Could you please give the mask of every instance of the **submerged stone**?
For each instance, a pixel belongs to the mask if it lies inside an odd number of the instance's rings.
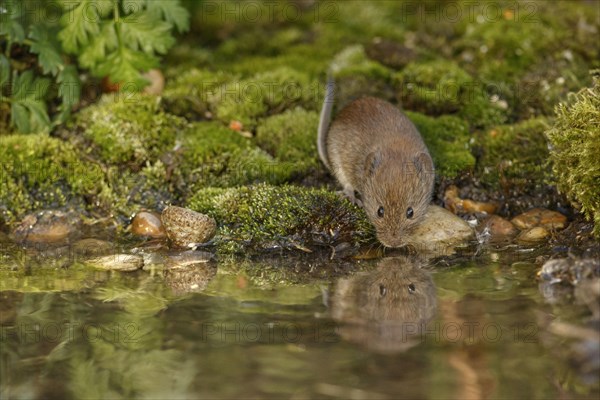
[[[600,278],[600,260],[596,258],[590,258],[570,257],[568,258],[554,259],[546,261],[538,273],[539,277],[543,280],[552,283],[564,282],[574,286],[582,282],[589,280],[594,280]]]
[[[135,271],[142,268],[144,261],[142,255],[130,254],[110,254],[112,255],[103,256],[86,260],[85,263],[99,269],[127,272]]]
[[[72,212],[66,212],[58,210],[47,210],[27,215],[16,228],[13,234],[16,242],[30,244],[41,244],[64,243],[77,234],[82,222],[79,216]]]
[[[99,256],[107,253],[111,251],[111,249],[115,249],[116,245],[113,243],[103,240],[92,238],[87,238],[76,241],[73,245],[72,249],[74,253],[77,257],[85,257],[83,258]]]

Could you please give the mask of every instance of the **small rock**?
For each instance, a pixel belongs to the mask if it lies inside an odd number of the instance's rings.
[[[450,185],[446,190],[444,194],[444,199],[445,207],[455,214],[476,213],[482,213],[493,214],[498,208],[496,204],[488,202],[480,202],[467,199],[461,199],[459,196],[459,189],[454,185]]]
[[[566,227],[567,221],[567,217],[560,213],[541,208],[534,208],[513,218],[511,221],[516,227],[522,230],[540,226],[549,229],[562,229]]]
[[[441,255],[448,255],[453,253],[455,247],[466,242],[470,239],[474,237],[474,231],[467,222],[463,220],[444,208],[434,205],[430,205],[426,214],[423,220],[408,237],[405,241],[419,252],[434,253]]]
[[[542,240],[546,238],[549,234],[548,230],[542,227],[534,227],[527,230],[523,231],[518,235],[516,239],[523,242],[537,242]]]
[[[167,236],[176,246],[182,247],[186,247],[191,244],[200,243],[204,243],[210,240],[216,232],[216,223],[214,219],[206,215],[184,208],[173,206],[169,206],[163,212],[161,218],[165,228]]]
[[[509,221],[497,215],[492,215],[485,221],[484,228],[488,229],[489,234],[491,235],[492,239],[497,238],[504,238],[511,237],[515,236],[518,232],[517,228]]]
[[[90,259],[86,261],[86,263],[98,269],[120,271],[126,272],[138,270],[143,267],[143,258],[141,255],[125,254],[114,254]]]
[[[46,244],[65,243],[79,232],[81,220],[75,213],[66,212],[57,210],[45,210],[25,216],[20,225],[14,231],[14,235],[15,241],[19,243],[40,244]]]
[[[552,283],[565,282],[576,286],[580,281],[592,280],[600,278],[600,260],[593,258],[587,258],[567,257],[569,258],[552,259],[545,262],[538,274],[541,279]]]
[[[145,236],[155,238],[161,238],[165,237],[166,233],[161,220],[161,216],[157,213],[145,211],[139,211],[135,216],[132,221],[131,226],[131,230],[133,234],[140,236]]]
[[[165,80],[163,75],[161,71],[157,69],[152,69],[142,75],[146,79],[150,81],[150,84],[144,88],[143,92],[146,94],[156,95],[160,95],[163,91],[165,84]]]
[[[366,47],[365,51],[368,57],[379,62],[384,65],[396,69],[401,69],[409,63],[413,61],[417,58],[416,52],[412,49],[399,43],[377,37]]]
[[[78,241],[73,244],[72,250],[76,256],[81,257],[96,257],[109,252],[114,248],[114,244],[107,241],[97,239],[93,238],[86,238]]]

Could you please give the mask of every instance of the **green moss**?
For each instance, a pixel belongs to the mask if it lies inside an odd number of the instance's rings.
[[[69,205],[83,205],[83,196],[93,196],[97,191],[97,183],[103,179],[103,174],[100,168],[95,164],[90,162],[70,144],[43,134],[34,135],[18,135],[0,136],[0,159],[2,163],[2,170],[0,174],[0,212],[7,223],[12,223],[28,212],[45,208],[54,208]]]
[[[482,83],[475,80],[454,62],[443,60],[436,60],[423,63],[411,63],[401,72],[395,76],[399,90],[399,96],[405,108],[433,115],[456,113],[462,118],[466,119],[475,129],[501,123],[506,120],[506,111],[501,108],[498,103],[492,102]]]
[[[177,176],[179,189],[187,193],[193,193],[197,190],[210,186],[219,187],[227,187],[250,184],[258,182],[281,183],[290,178],[292,164],[278,161],[266,152],[254,145],[251,139],[243,137],[239,133],[216,122],[201,122],[195,124],[183,137],[181,152],[183,157],[181,163],[174,172]]]
[[[246,79],[227,82],[212,99],[211,103],[218,119],[228,123],[233,120],[237,120],[243,123],[245,129],[250,130],[255,128],[259,119],[298,106],[303,106],[309,109],[314,109],[318,108],[317,94],[319,85],[316,81],[312,80],[304,73],[288,67],[282,67],[271,71],[259,73]]]
[[[500,82],[510,82],[528,70],[541,59],[557,51],[571,48],[578,52],[586,53],[586,58],[593,59],[598,53],[598,46],[592,43],[594,35],[584,31],[595,25],[593,6],[584,3],[554,2],[537,1],[525,6],[521,5],[517,8],[506,5],[502,14],[494,18],[484,14],[484,8],[480,7],[475,18],[465,19],[464,35],[456,41],[455,46],[469,56],[472,65],[482,78]]]
[[[316,168],[319,164],[316,145],[319,116],[315,111],[307,111],[299,107],[268,118],[260,124],[257,130],[256,141],[259,146],[274,156],[278,162],[287,163],[292,167],[294,174],[304,174]]]
[[[455,177],[459,172],[470,169],[475,165],[475,159],[470,151],[470,139],[469,126],[465,121],[453,116],[443,116],[436,118],[431,117],[418,113],[406,111],[406,114],[419,130],[432,156],[437,174],[447,177]]]
[[[587,84],[585,75],[590,67],[599,67],[598,56],[600,50],[594,38],[599,28],[593,3],[583,2],[555,2],[538,1],[516,7],[507,4],[500,10],[502,14],[494,18],[484,15],[482,7],[476,7],[477,11],[473,18],[461,21],[463,34],[452,43],[456,53],[460,52],[462,58],[469,61],[463,65],[482,81],[495,87],[498,94],[509,103],[510,113],[516,118],[529,118],[540,115],[550,115],[555,104],[568,90]]]
[[[292,186],[277,187],[262,184],[253,186],[222,190],[211,188],[199,191],[188,203],[188,208],[205,213],[215,218],[219,226],[219,248],[221,252],[233,252],[248,249],[264,250],[285,248],[290,249],[317,246],[326,246],[342,242],[348,242],[354,245],[374,240],[374,232],[363,211],[339,197],[336,193],[323,189],[311,189]]]
[[[344,105],[357,98],[369,95],[390,100],[394,98],[394,92],[391,79],[392,71],[379,63],[368,58],[362,45],[354,45],[346,48],[335,57],[331,64],[331,69],[336,82],[335,99],[337,109],[341,109]]]
[[[549,170],[547,162],[548,156],[548,147],[544,132],[547,127],[547,121],[542,117],[525,121],[515,125],[506,125],[498,126],[488,131],[480,132],[477,137],[477,145],[480,155],[477,162],[477,172],[483,182],[495,188],[502,186],[506,188],[518,188],[521,193],[526,192],[538,185],[544,185],[549,177]]]
[[[189,120],[196,120],[206,118],[209,111],[209,97],[214,95],[221,86],[232,78],[230,74],[222,72],[215,72],[195,68],[186,71],[169,82],[167,84],[163,94],[164,108],[169,112],[176,115],[184,117]]]
[[[83,132],[83,136],[93,144],[93,148],[101,160],[107,163],[118,165],[126,163],[136,166],[142,166],[149,160],[154,160],[174,146],[177,134],[187,126],[185,120],[160,110],[160,98],[144,95],[131,95],[121,94],[117,96],[104,96],[99,103],[83,110],[77,117],[77,125]]]
[[[411,63],[401,72],[397,75],[401,98],[404,106],[409,109],[432,114],[439,114],[455,112],[459,110],[462,102],[461,95],[473,81],[469,74],[452,61],[438,60],[422,63]]]
[[[253,75],[256,71],[256,66],[260,65],[262,70],[272,70],[288,66],[302,65],[302,72],[307,74],[312,78],[316,78],[323,75],[329,65],[334,54],[333,50],[324,46],[318,46],[302,43],[291,47],[281,54],[268,56],[262,55],[251,54],[233,63],[223,63],[223,67],[235,73],[239,73],[245,76]]]
[[[595,222],[594,234],[600,238],[600,88],[600,78],[595,77],[593,87],[581,89],[578,93],[572,95],[568,102],[559,104],[556,108],[556,120],[554,125],[546,132],[552,146],[550,154],[554,173],[558,180],[558,188],[565,193],[571,201],[577,203],[584,214]]]

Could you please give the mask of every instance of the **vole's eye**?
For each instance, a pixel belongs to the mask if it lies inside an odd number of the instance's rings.
[[[381,218],[383,218],[384,214],[384,207],[382,206],[380,206],[377,211],[377,215]]]
[[[415,292],[416,289],[414,283],[413,285],[412,283],[408,285],[408,289],[411,294]]]
[[[414,213],[413,214],[413,210],[412,207],[409,207],[406,211],[406,216],[409,220],[410,219],[412,218]]]
[[[384,285],[380,284],[379,286],[380,296],[383,297],[386,295],[387,291],[386,287]]]

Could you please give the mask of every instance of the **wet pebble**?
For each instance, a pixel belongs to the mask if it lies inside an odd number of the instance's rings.
[[[189,209],[173,206],[169,206],[163,212],[161,218],[168,237],[176,246],[182,247],[186,247],[192,244],[199,243],[204,243],[210,240],[216,232],[216,223],[214,219],[204,214],[199,213]]]
[[[408,237],[406,241],[419,252],[439,253],[441,255],[453,253],[456,246],[463,244],[474,237],[474,231],[467,222],[442,207],[430,205],[426,214],[423,220]]]
[[[546,261],[538,274],[541,279],[552,283],[565,282],[575,286],[582,281],[590,279],[596,279],[600,278],[600,260],[593,258],[589,258],[567,257],[568,258],[553,259]]]
[[[13,233],[16,242],[30,244],[46,244],[65,243],[79,232],[81,223],[81,218],[74,213],[57,210],[45,210],[39,212],[30,214],[24,217],[19,226],[17,226]]]
[[[534,227],[523,231],[517,236],[516,240],[523,242],[536,242],[544,240],[549,234],[548,230],[543,227]]]
[[[468,199],[463,199],[459,197],[459,189],[454,185],[450,185],[446,190],[444,194],[444,206],[455,214],[478,213],[482,213],[493,214],[498,208],[496,204],[489,202],[480,202]]]
[[[493,239],[501,239],[515,236],[519,232],[515,226],[509,221],[497,215],[491,215],[485,222],[482,227],[486,228]]]
[[[95,258],[87,260],[86,263],[98,269],[119,271],[126,272],[138,270],[143,267],[143,258],[141,255],[127,254],[114,254]]]
[[[566,227],[567,223],[567,217],[558,212],[540,208],[534,208],[513,218],[511,221],[516,227],[522,230],[529,229],[535,227],[543,227],[547,229],[562,229]]]
[[[165,237],[166,234],[160,215],[156,213],[147,211],[139,211],[135,216],[132,221],[131,225],[131,229],[132,233],[139,236],[143,236],[155,238],[160,238]]]

